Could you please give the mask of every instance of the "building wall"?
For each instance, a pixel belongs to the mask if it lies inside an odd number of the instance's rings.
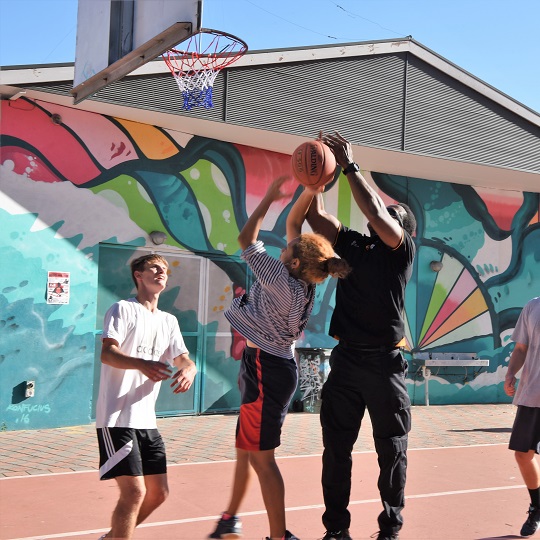
[[[101,325],[99,255],[104,246],[122,246],[131,251],[154,248],[147,234],[156,229],[167,233],[167,253],[194,254],[208,261],[213,284],[219,283],[223,294],[209,300],[209,310],[196,312],[198,326],[223,326],[221,314],[234,295],[242,294],[246,279],[245,268],[238,264],[237,234],[273,178],[289,172],[289,156],[181,133],[23,98],[2,103],[2,136],[0,163],[0,252],[3,261],[0,282],[0,429],[30,429],[91,423],[95,372]],[[430,380],[430,403],[508,402],[501,386],[512,346],[510,336],[522,306],[540,291],[539,194],[492,190],[373,172],[367,173],[386,201],[401,200],[410,204],[418,220],[418,254],[406,301],[407,337],[410,349],[409,390],[414,403],[423,404],[423,383],[414,351],[473,352],[491,361],[488,369],[441,368]],[[215,395],[220,384],[220,370],[205,370],[208,355],[228,365],[230,379],[241,350],[241,341],[231,333],[228,339],[217,340],[198,350],[201,373],[201,396],[211,384]],[[314,314],[299,346],[332,348],[334,342],[326,333],[334,304],[334,283],[330,280],[318,288]],[[352,227],[364,230],[365,222],[353,203],[345,180],[341,177],[325,195],[327,208]],[[276,254],[284,244],[287,201],[274,204],[264,223],[262,237],[269,251]],[[70,297],[68,305],[47,303],[47,272],[70,272]],[[194,310],[182,311],[182,294],[178,289],[167,303],[182,321]],[[35,397],[23,397],[27,380],[37,381]],[[440,259],[444,268],[436,274],[428,263]],[[195,410],[208,413],[212,407],[202,402]],[[53,112],[61,115],[61,124],[51,122]],[[235,399],[223,402],[234,409]],[[298,186],[291,181],[291,193]]]

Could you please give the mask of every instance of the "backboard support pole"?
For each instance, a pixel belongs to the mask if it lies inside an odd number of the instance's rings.
[[[86,99],[100,90],[106,85],[110,84],[122,78],[147,62],[154,59],[188,38],[192,35],[192,24],[189,22],[177,22],[153,38],[143,45],[132,51],[122,58],[107,67],[95,75],[89,78],[74,88],[70,92],[74,98],[74,104],[77,104]]]

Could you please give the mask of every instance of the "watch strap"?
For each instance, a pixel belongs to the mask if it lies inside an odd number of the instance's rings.
[[[352,172],[357,172],[361,169],[360,168],[357,163],[353,162],[352,162],[349,164],[344,168],[343,169],[343,174],[347,175],[348,174]]]

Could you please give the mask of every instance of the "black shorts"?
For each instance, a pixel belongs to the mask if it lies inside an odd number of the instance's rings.
[[[509,443],[509,449],[521,452],[528,452],[533,449],[537,454],[540,454],[540,408],[536,407],[529,407],[518,405],[517,411]]]
[[[109,479],[121,476],[143,476],[167,473],[165,448],[162,438],[157,429],[140,429],[117,427],[97,428],[97,435],[100,455],[99,472],[101,480]]]
[[[272,450],[280,445],[281,428],[285,419],[291,399],[296,389],[298,379],[297,368],[295,360],[272,355],[259,349],[246,346],[243,353],[239,375],[239,384],[241,396],[241,405],[236,434],[236,448],[249,451]]]

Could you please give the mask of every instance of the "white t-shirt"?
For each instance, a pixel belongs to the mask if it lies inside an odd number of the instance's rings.
[[[530,407],[540,407],[540,297],[536,297],[526,304],[521,313],[512,335],[512,340],[517,343],[522,343],[528,347],[513,403],[519,405]]]
[[[174,358],[184,353],[188,352],[181,334],[177,319],[172,315],[156,309],[153,313],[139,303],[134,297],[114,303],[105,315],[102,339],[111,338],[117,341],[122,352],[130,356],[150,360],[166,362],[172,365]],[[100,385],[96,411],[96,427],[129,427],[139,429],[156,429],[155,405],[159,392],[161,383],[150,380],[137,369],[120,369],[102,363]]]

